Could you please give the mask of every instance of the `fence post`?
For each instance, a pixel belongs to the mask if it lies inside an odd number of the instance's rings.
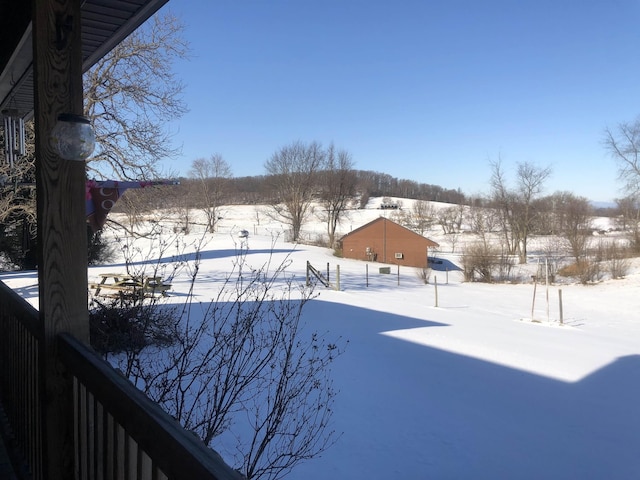
[[[339,291],[340,291],[340,266],[338,263],[336,266],[336,290]]]
[[[308,287],[310,286],[310,282],[309,271],[310,263],[308,260],[306,263],[306,286]]]
[[[534,276],[534,286],[532,303],[531,312],[531,320],[533,323],[534,319],[534,315],[535,301],[537,286],[537,276],[538,275]]]
[[[438,301],[438,289],[437,278],[438,277],[434,276],[434,281],[435,299],[435,307],[437,307],[439,306]]]
[[[549,259],[545,258],[545,272],[546,294],[546,306],[547,322],[551,321],[550,320],[549,305],[549,283],[548,264],[548,260]]]
[[[563,308],[562,293],[562,289],[559,289],[558,294],[559,292],[559,316],[560,324],[563,325]]]
[[[327,264],[327,282],[330,282],[330,265],[328,261]]]
[[[370,286],[369,285],[369,267],[367,263],[366,265],[366,287]]]

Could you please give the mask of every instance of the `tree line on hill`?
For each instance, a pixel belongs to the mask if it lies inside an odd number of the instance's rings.
[[[459,191],[445,189],[439,186],[395,178],[385,173],[357,170],[349,152],[331,145],[324,147],[318,142],[307,143],[298,141],[282,147],[265,162],[266,175],[233,177],[231,165],[219,154],[214,154],[207,158],[200,158],[193,161],[187,177],[180,178],[180,185],[170,189],[162,189],[161,199],[155,198],[153,193],[148,191],[129,191],[116,207],[116,211],[127,212],[132,215],[151,210],[161,205],[172,205],[183,212],[183,227],[188,230],[191,222],[187,213],[195,209],[204,212],[209,230],[214,232],[220,206],[233,204],[256,205],[269,205],[271,215],[291,228],[291,240],[296,241],[313,202],[320,202],[322,209],[322,215],[327,227],[328,244],[333,244],[336,230],[346,210],[365,206],[371,197],[394,196],[452,203],[463,203],[467,198]]]
[[[266,175],[236,178],[231,175],[231,166],[219,155],[194,161],[189,177],[181,179],[181,186],[170,192],[163,191],[162,201],[149,203],[141,197],[150,193],[132,191],[128,199],[117,207],[122,211],[149,211],[161,204],[176,204],[181,210],[183,228],[190,229],[189,211],[205,211],[209,230],[214,232],[220,206],[232,204],[268,205],[271,216],[291,228],[291,241],[297,241],[312,203],[320,203],[321,212],[315,211],[326,223],[326,246],[335,247],[335,231],[346,212],[353,208],[363,208],[371,197],[400,197],[419,201],[412,209],[399,211],[396,216],[401,224],[423,235],[433,223],[441,225],[446,235],[461,229],[463,208],[453,207],[467,205],[467,212],[483,210],[485,218],[467,218],[464,223],[472,226],[474,232],[500,232],[505,244],[504,250],[510,255],[518,255],[522,263],[526,261],[528,240],[531,235],[568,234],[573,231],[572,239],[590,231],[590,220],[595,213],[588,199],[568,192],[558,192],[543,196],[545,182],[551,174],[551,169],[525,162],[517,164],[514,179],[508,179],[504,166],[499,160],[490,164],[489,195],[470,198],[458,191],[396,178],[384,173],[356,170],[348,152],[334,147],[323,148],[319,143],[295,142],[276,151],[265,164]],[[619,201],[621,222],[634,223],[628,220],[634,215],[634,204],[624,199]],[[451,203],[452,207],[437,210],[429,207],[428,201]]]
[[[353,170],[356,187],[360,199],[359,204],[363,208],[371,197],[395,197],[433,201],[456,204],[465,204],[468,197],[458,189],[449,189],[439,186],[406,179],[401,179],[382,172],[359,170]],[[274,187],[271,175],[253,175],[255,176],[228,177],[226,200],[231,204],[247,204],[251,205],[264,204],[274,196]],[[188,177],[179,177],[180,183],[187,186],[194,184],[198,180]]]

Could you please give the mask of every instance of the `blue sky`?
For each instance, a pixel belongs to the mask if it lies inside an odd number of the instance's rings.
[[[175,65],[186,86],[184,98],[191,111],[172,126],[177,143],[182,145],[183,155],[167,167],[186,175],[192,160],[220,153],[231,165],[235,176],[264,174],[264,162],[278,149],[295,141],[332,143],[351,152],[357,169],[378,171],[471,194],[487,193],[490,174],[489,161],[501,158],[508,172],[514,172],[516,163],[525,161],[554,169],[545,193],[567,190],[597,201],[609,201],[622,195],[616,177],[616,165],[602,146],[603,128],[634,120],[640,113],[640,4],[639,0],[434,1],[318,0],[171,0],[167,7],[184,21],[193,56]]]

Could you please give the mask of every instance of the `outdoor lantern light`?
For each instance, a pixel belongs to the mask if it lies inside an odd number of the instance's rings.
[[[67,113],[63,113],[58,116],[58,120],[51,133],[50,141],[51,145],[62,158],[69,160],[84,161],[90,156],[94,149],[95,145],[95,135],[88,119],[84,116]]]

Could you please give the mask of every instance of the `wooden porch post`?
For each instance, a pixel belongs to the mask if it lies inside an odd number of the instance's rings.
[[[41,392],[43,404],[43,468],[46,478],[53,480],[74,479],[72,385],[58,359],[55,338],[59,332],[69,332],[82,341],[88,343],[89,333],[87,303],[87,250],[85,204],[85,169],[84,162],[62,160],[49,145],[49,135],[56,122],[59,112],[83,114],[82,67],[80,29],[80,0],[33,0],[33,43],[35,104],[38,262],[40,317],[44,331],[44,340],[40,350]]]

